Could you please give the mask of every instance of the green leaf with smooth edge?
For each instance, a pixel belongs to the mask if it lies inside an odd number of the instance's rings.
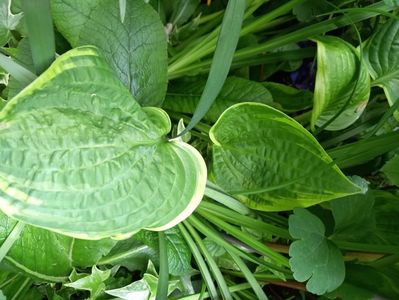
[[[399,50],[397,46],[399,42],[399,20],[391,20],[379,28],[368,40],[364,49],[364,55],[368,68],[369,73],[373,79],[372,85],[382,87],[388,100],[390,107],[399,99]],[[398,112],[396,112],[394,116],[398,117]]]
[[[190,130],[205,116],[220,92],[227,77],[237,44],[239,39],[241,27],[244,15],[246,4],[246,0],[230,0],[226,8],[219,35],[208,78],[202,94],[193,116],[191,120],[187,126],[186,131]]]
[[[399,155],[395,155],[394,157],[385,164],[381,170],[388,178],[390,182],[394,184],[399,187]]]
[[[174,227],[165,231],[166,244],[168,255],[168,267],[171,274],[176,276],[183,275],[187,273],[192,270],[191,263],[191,252],[188,246],[180,232],[177,227]],[[143,230],[133,236],[134,239],[139,241],[145,244],[158,251],[159,244],[158,237],[157,233],[152,232]]]
[[[176,1],[172,1],[170,4],[173,8],[173,12],[170,18],[170,22],[174,25],[181,25],[188,21],[188,20],[193,14],[198,6],[199,6],[200,2],[199,0],[180,0]]]
[[[368,102],[370,91],[370,80],[366,66],[359,58],[355,48],[353,46],[339,38],[330,36],[317,38],[317,68],[313,109],[311,121],[312,128],[315,128],[316,125],[320,127],[333,120],[325,129],[328,130],[341,130],[351,125],[357,120],[364,110]]]
[[[271,94],[274,102],[274,104],[281,106],[281,110],[288,112],[295,112],[299,110],[304,110],[310,108],[312,105],[313,93],[307,90],[302,90],[289,86],[280,83],[272,82],[264,82],[262,83]]]
[[[11,5],[11,0],[0,0],[0,47],[3,46],[8,43],[8,42],[11,37],[11,31],[16,29],[22,17],[22,13],[14,14],[13,15],[10,9]]]
[[[157,108],[141,108],[94,47],[87,46],[74,49],[59,57],[53,65],[34,82],[9,102],[0,114],[0,163],[2,167],[0,174],[0,207],[6,214],[26,223],[45,228],[67,235],[84,239],[99,239],[112,236],[125,237],[141,229],[164,230],[174,226],[192,213],[201,200],[206,185],[206,167],[202,157],[192,146],[179,141],[167,141],[165,136],[170,130],[170,121],[166,113]]]
[[[211,175],[217,184],[226,191],[235,195],[249,207],[260,210],[275,211],[289,210],[295,207],[307,207],[325,201],[361,192],[360,188],[347,179],[326,153],[313,136],[298,123],[283,113],[266,105],[255,103],[243,103],[232,106],[225,111],[210,131],[210,137],[213,143],[212,148],[212,156]]]
[[[54,282],[65,281],[72,270],[72,267],[87,267],[97,263],[100,258],[108,253],[117,242],[110,239],[95,241],[78,240],[26,224],[20,237],[13,245],[5,257],[3,263],[18,271],[33,277],[48,281]],[[16,224],[15,220],[9,218],[0,212],[0,245],[2,244]]]
[[[272,97],[269,91],[264,87],[260,83],[237,77],[228,77],[225,82],[220,92],[208,112],[204,117],[204,120],[215,122],[225,110],[234,104],[242,102],[257,102],[267,104],[272,104]],[[201,96],[201,93],[206,83],[206,79],[197,79],[191,81],[181,80],[175,81],[170,84],[168,89],[163,108],[176,112],[193,114]]]
[[[373,215],[374,197],[371,191],[365,194],[353,195],[345,197],[339,199],[335,199],[330,202],[331,208],[335,223],[334,238],[336,238],[347,241],[352,240],[357,241],[371,234],[376,227],[374,213]]]
[[[292,237],[299,240],[293,242],[289,247],[290,264],[295,280],[302,282],[309,280],[306,285],[307,290],[317,295],[321,295],[334,290],[341,285],[345,278],[345,267],[343,257],[338,247],[332,242],[325,237],[325,228],[323,223],[314,215],[302,208],[296,208],[293,213],[289,218],[289,231]]]
[[[75,0],[52,0],[52,10],[55,23],[58,29],[74,47],[82,45],[93,45],[99,48],[120,79],[129,89],[139,103],[145,106],[160,106],[164,100],[167,84],[167,44],[166,35],[159,17],[150,5],[141,0],[127,1],[125,18],[123,24],[120,19],[119,1],[110,0],[89,0],[85,1]]]
[[[90,292],[90,299],[94,300],[105,291],[106,286],[104,282],[109,278],[111,274],[111,270],[107,270],[103,271],[99,270],[96,266],[92,266],[92,274],[86,276],[71,283],[65,284],[65,286],[80,290],[86,290]]]

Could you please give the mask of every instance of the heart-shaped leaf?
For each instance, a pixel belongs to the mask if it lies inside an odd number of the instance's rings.
[[[141,229],[163,230],[173,226],[187,217],[200,202],[205,188],[206,176],[206,166],[201,156],[193,147],[180,141],[167,141],[165,136],[170,130],[170,121],[166,113],[157,108],[141,108],[98,53],[96,48],[87,46],[74,49],[59,57],[53,65],[35,81],[9,102],[0,114],[0,208],[8,215],[27,223],[52,230],[70,236],[87,239],[97,239],[118,235],[131,234]]]
[[[370,91],[370,80],[365,63],[361,62],[355,49],[353,46],[337,37],[326,36],[317,39],[317,70],[314,97],[314,105],[312,113],[311,126],[324,126],[327,122],[331,122],[326,127],[327,130],[341,130],[351,125],[357,120],[364,110],[368,102]]]
[[[399,20],[392,20],[389,21],[376,31],[367,42],[364,50],[364,54],[368,67],[369,72],[373,80],[372,84],[383,88],[388,101],[391,106],[399,99],[399,50],[397,46],[399,42]]]
[[[266,105],[255,103],[236,104],[225,111],[210,131],[210,137],[213,143],[212,149],[213,155],[212,171],[211,175],[219,186],[228,192],[235,194],[248,206],[255,209],[274,211],[289,210],[299,206],[305,207],[318,203],[351,194],[360,193],[361,189],[348,180],[311,134],[298,123],[283,113]]]
[[[306,286],[309,291],[316,294],[321,295],[334,290],[341,285],[345,278],[345,267],[343,257],[338,247],[332,242],[325,237],[325,228],[323,223],[314,215],[302,208],[294,209],[294,214],[289,217],[289,231],[291,236],[299,240],[294,242],[290,245],[289,254],[291,258],[289,262],[295,279],[301,283],[309,279]]]

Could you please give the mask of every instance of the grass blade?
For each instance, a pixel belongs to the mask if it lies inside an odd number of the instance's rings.
[[[211,275],[207,266],[197,246],[186,229],[182,224],[178,224],[178,227],[187,243],[190,248],[194,258],[197,263],[198,266],[201,273],[201,275],[205,282],[208,289],[209,296],[213,299],[218,299],[219,297]]]
[[[241,271],[244,275],[248,282],[251,286],[257,297],[257,299],[262,300],[266,300],[268,299],[263,290],[252,273],[247,266],[239,256],[232,252],[227,249],[226,250],[235,262],[240,269]]]
[[[245,0],[229,0],[222,23],[222,24],[215,52],[209,74],[205,87],[193,116],[190,122],[184,131],[180,135],[184,134],[195,126],[207,112],[213,103],[220,91],[224,83],[230,69],[230,67],[239,38],[246,5]]]
[[[37,78],[37,76],[33,73],[12,59],[12,58],[0,53],[0,66],[8,73],[13,77],[19,82],[22,84],[27,85]]]
[[[162,231],[158,233],[159,241],[159,253],[160,261],[159,276],[159,280],[157,290],[157,299],[164,300],[166,300],[168,296],[169,275],[168,264],[168,258],[167,253],[166,240],[164,232],[162,232]]]
[[[120,16],[121,22],[123,23],[125,18],[126,8],[126,0],[119,0]]]
[[[202,240],[194,228],[188,222],[184,222],[185,227],[187,228],[202,253],[207,261],[210,268],[217,282],[223,297],[223,299],[229,300],[233,300],[229,290],[224,278],[220,270],[212,256],[206,248],[202,241]]]
[[[0,248],[0,262],[2,261],[15,242],[19,239],[21,233],[24,228],[25,224],[22,222],[17,222],[16,224],[6,239],[2,244]]]
[[[22,0],[22,6],[25,17],[25,21],[27,26],[33,61],[35,66],[36,74],[40,74],[49,67],[55,58],[55,40],[49,0]]]

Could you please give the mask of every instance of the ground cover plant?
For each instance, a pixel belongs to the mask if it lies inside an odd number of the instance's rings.
[[[123,299],[128,300],[171,299],[399,299],[399,22],[397,1],[348,0],[230,0],[226,1],[172,0],[0,0],[0,299]]]

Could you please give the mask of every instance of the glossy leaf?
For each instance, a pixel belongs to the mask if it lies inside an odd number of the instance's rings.
[[[141,229],[163,230],[172,227],[190,215],[202,198],[206,181],[206,167],[202,158],[194,148],[180,141],[167,141],[165,136],[170,130],[170,120],[163,110],[155,108],[142,109],[116,77],[94,47],[82,47],[74,49],[59,57],[55,63],[33,83],[10,101],[0,114],[0,187],[1,191],[0,208],[7,214],[26,223],[42,227],[71,236],[86,239],[94,239],[131,234]]]
[[[399,20],[391,20],[379,28],[371,37],[367,42],[364,51],[365,60],[366,60],[369,72],[373,80],[372,84],[383,88],[389,103],[391,107],[399,98],[399,50],[397,46],[399,42]]]
[[[0,0],[0,47],[5,45],[8,42],[11,37],[11,30],[15,30],[17,27],[22,17],[22,13],[15,14],[15,15],[12,13],[10,9],[11,5],[11,0]]]
[[[388,178],[390,182],[399,187],[399,155],[397,155],[394,157],[385,164],[381,170]]]
[[[317,295],[321,295],[334,290],[341,285],[345,277],[345,267],[343,257],[338,247],[332,242],[325,237],[325,228],[323,223],[314,215],[302,208],[295,208],[294,213],[289,218],[289,231],[292,237],[299,240],[293,242],[290,246],[289,251],[291,268],[295,279],[300,282],[308,281],[306,285],[307,290]]]
[[[210,137],[213,143],[212,148],[212,163],[211,176],[221,188],[238,196],[240,200],[250,207],[255,209],[273,211],[289,210],[295,207],[305,207],[325,201],[361,192],[360,188],[347,179],[310,133],[305,130],[300,124],[281,112],[268,106],[254,103],[244,103],[233,106],[224,112],[210,132]]]
[[[128,87],[139,103],[145,106],[158,106],[163,102],[166,90],[167,78],[167,45],[166,36],[160,19],[150,5],[141,0],[126,1],[126,11],[123,24],[120,17],[119,1],[109,0],[90,0],[86,1],[74,0],[52,0],[52,9],[54,21],[58,29],[74,47],[82,45],[93,45],[99,48],[122,82]]]
[[[3,263],[11,267],[32,277],[54,282],[65,281],[72,270],[72,267],[83,267],[90,266],[97,263],[100,258],[109,252],[116,243],[114,240],[108,239],[97,241],[91,241],[79,240],[58,234],[36,227],[25,225],[24,229],[20,237],[11,248],[5,257]],[[0,246],[16,224],[16,221],[9,218],[0,212]]]
[[[353,46],[337,37],[326,36],[317,39],[317,69],[314,96],[314,102],[311,123],[312,127],[325,125],[328,121],[327,130],[341,130],[351,125],[359,118],[366,106],[369,98],[370,90],[370,79],[365,64],[361,62],[356,51]]]
[[[257,102],[267,104],[272,104],[272,97],[269,91],[259,83],[241,78],[237,77],[228,77],[225,82],[222,89],[204,118],[204,120],[215,122],[225,110],[234,104],[242,102]],[[206,79],[197,79],[194,81],[185,81],[183,80],[172,82],[169,87],[164,103],[163,108],[177,112],[193,114],[201,96],[202,91],[206,83]]]

